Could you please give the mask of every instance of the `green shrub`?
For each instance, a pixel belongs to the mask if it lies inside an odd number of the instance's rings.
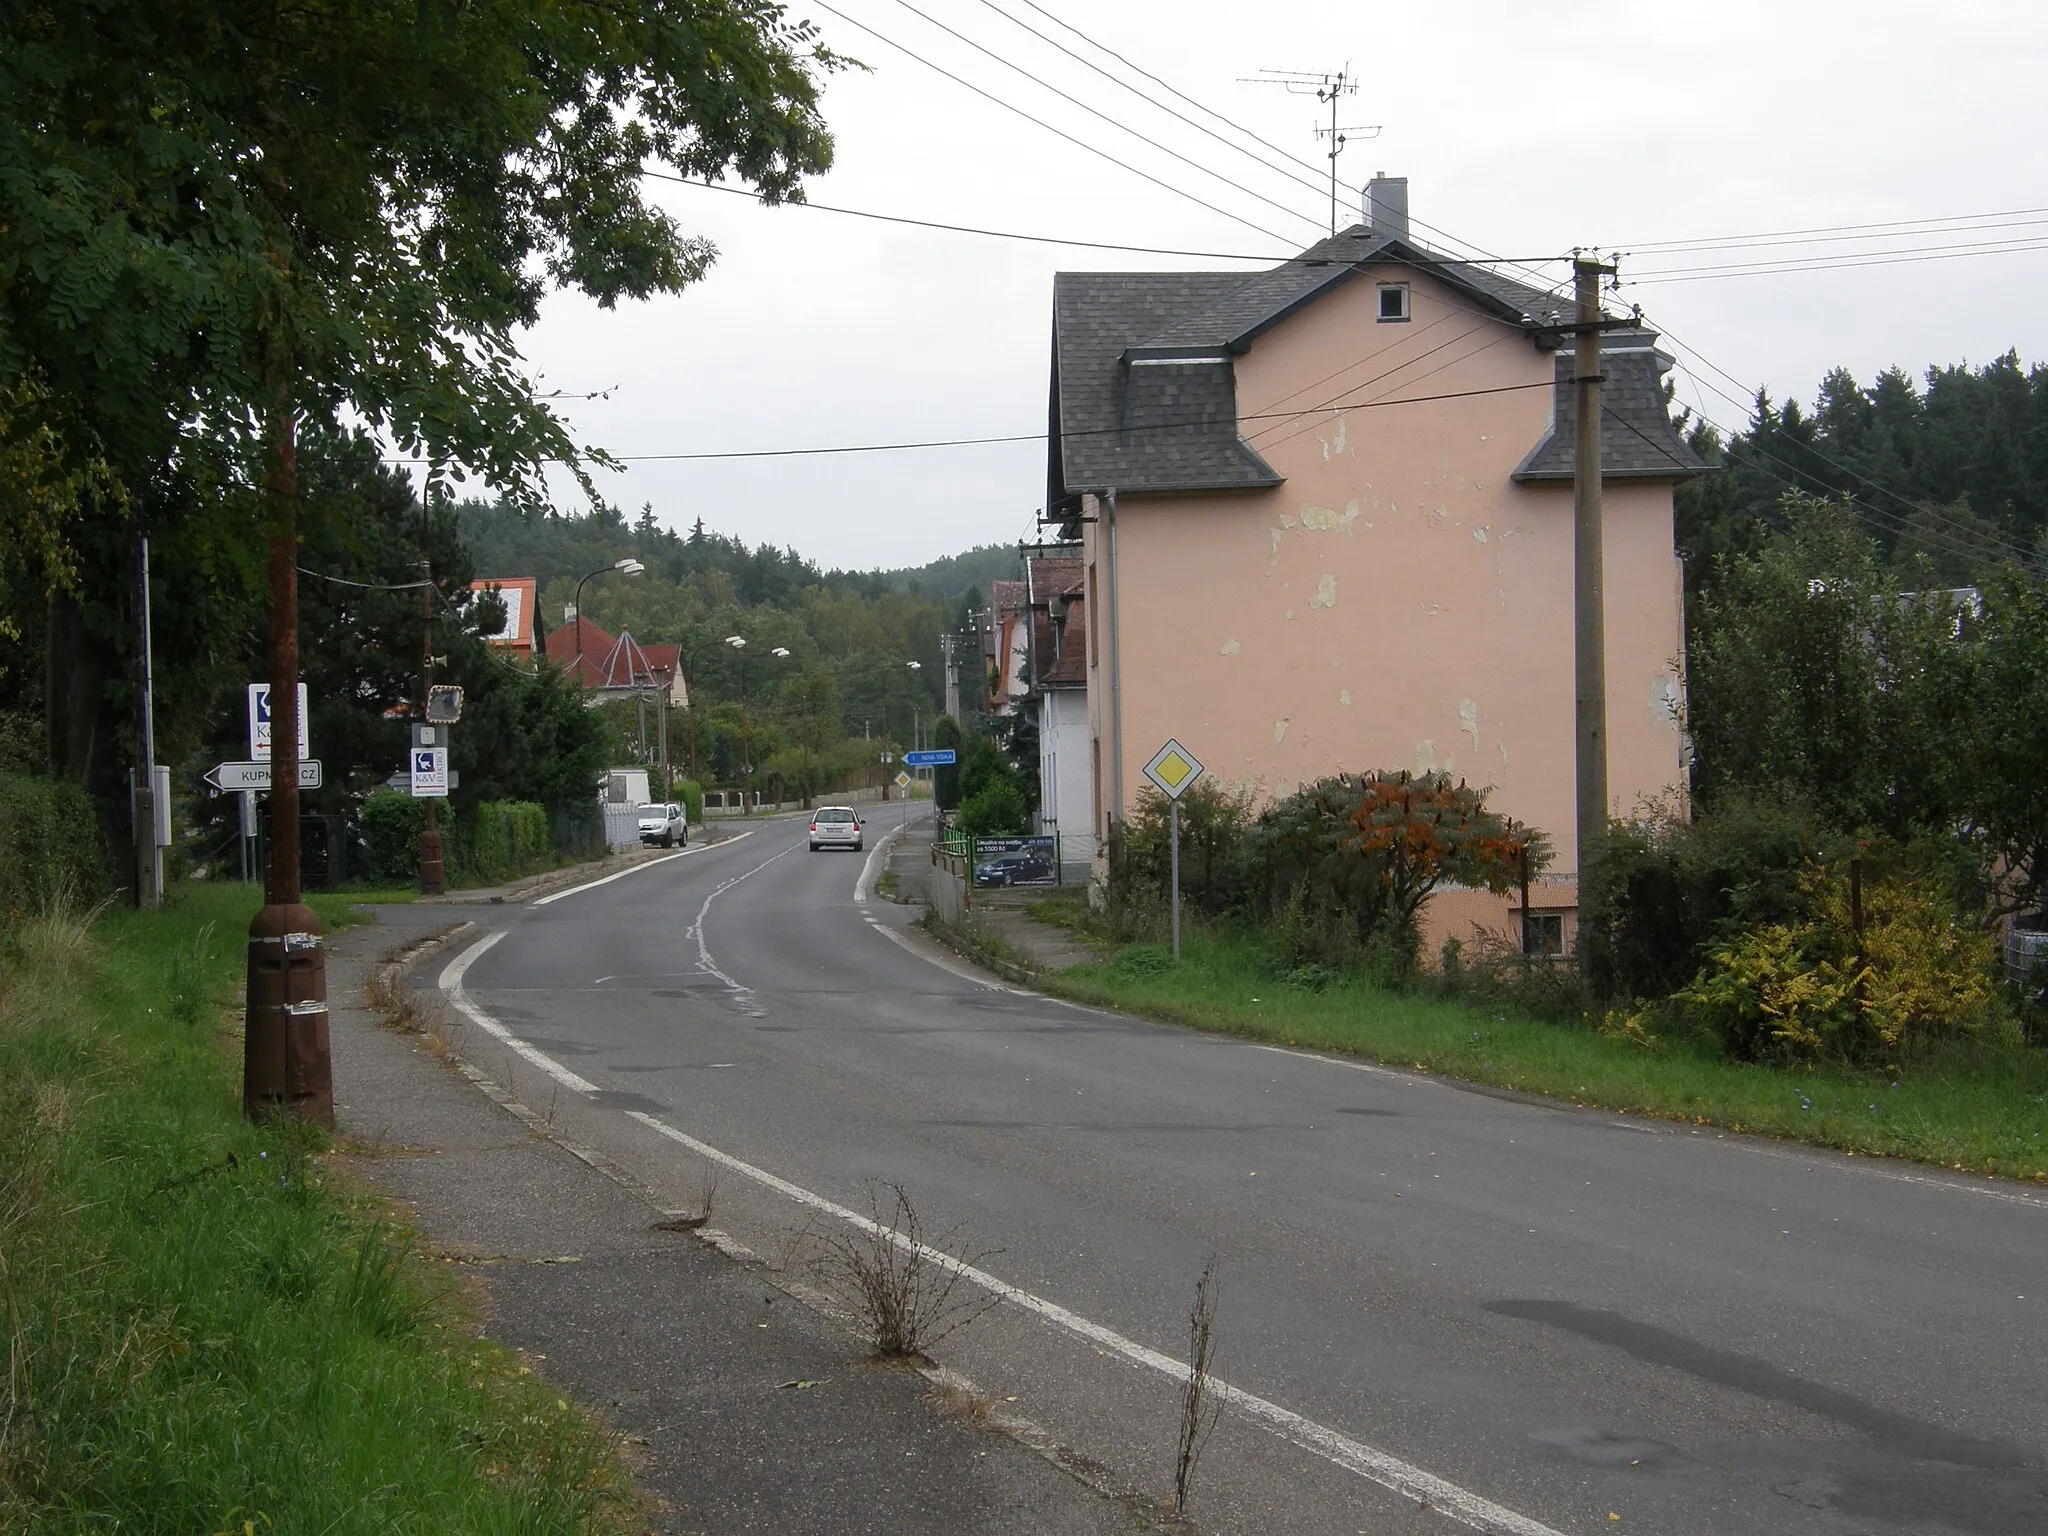
[[[378,791],[365,798],[359,816],[366,856],[373,879],[382,884],[406,884],[417,876],[419,868],[419,841],[426,824],[426,801],[393,791]]]
[[[1668,818],[1611,824],[1581,883],[1580,950],[1588,983],[1600,998],[1650,999],[1669,995],[1697,975],[1712,944],[1737,932],[1803,917],[1807,906],[1800,879],[1806,864],[1820,853],[1823,837],[1813,812],[1790,799],[1733,797],[1691,824]]]
[[[1015,784],[1003,777],[992,776],[971,796],[961,803],[953,821],[959,830],[973,836],[1022,836],[1028,829],[1029,810],[1024,795]]]
[[[1249,789],[1233,789],[1211,778],[1187,788],[1180,799],[1181,891],[1184,906],[1198,914],[1214,916],[1242,908],[1255,882],[1257,868],[1252,835],[1257,822]],[[1140,791],[1135,811],[1126,826],[1114,877],[1165,893],[1170,885],[1171,857],[1170,803],[1149,785]]]
[[[695,781],[684,779],[675,782],[675,798],[685,806],[687,825],[702,825],[704,820],[704,792],[702,786]]]
[[[0,771],[0,916],[47,911],[61,890],[88,906],[113,888],[113,877],[107,865],[93,802],[80,787],[61,780]]]
[[[1715,1034],[1729,1054],[1744,1059],[1875,1061],[1894,1068],[1939,1039],[1977,1035],[1993,1020],[1995,943],[1990,935],[1960,912],[1938,879],[1911,868],[1891,868],[1862,881],[1859,932],[1846,860],[1808,866],[1800,874],[1807,915],[1745,929],[1712,946],[1705,969],[1670,999],[1678,1016]]]
[[[477,878],[493,882],[515,878],[553,865],[553,841],[546,812],[542,806],[534,802],[490,801],[478,804],[474,822],[472,866]]]

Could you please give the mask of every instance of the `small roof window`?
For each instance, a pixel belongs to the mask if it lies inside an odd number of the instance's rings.
[[[1410,319],[1409,284],[1382,283],[1378,288],[1378,304],[1377,317],[1380,322],[1404,322]]]

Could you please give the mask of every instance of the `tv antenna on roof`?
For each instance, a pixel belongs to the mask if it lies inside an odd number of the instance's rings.
[[[1315,72],[1262,68],[1256,77],[1240,77],[1239,83],[1280,85],[1293,95],[1312,95],[1330,108],[1329,128],[1316,127],[1316,139],[1329,141],[1327,156],[1330,167],[1330,233],[1337,233],[1338,207],[1337,161],[1351,134],[1377,138],[1381,125],[1338,125],[1338,99],[1357,95],[1358,87],[1347,62],[1343,69],[1335,72]]]

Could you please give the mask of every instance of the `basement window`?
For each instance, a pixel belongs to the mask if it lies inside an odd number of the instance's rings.
[[[1523,953],[1529,956],[1547,958],[1562,958],[1565,954],[1564,916],[1559,913],[1532,913],[1523,918]]]
[[[1381,284],[1378,288],[1378,318],[1380,322],[1404,322],[1410,320],[1409,288],[1408,284]]]

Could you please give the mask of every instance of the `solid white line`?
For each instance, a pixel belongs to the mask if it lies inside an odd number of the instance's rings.
[[[715,843],[704,843],[634,865],[622,871],[536,899],[530,905],[534,907],[545,906],[570,896],[602,886],[674,860],[728,845],[753,834],[750,830]]]
[[[464,978],[472,963],[506,935],[504,929],[488,934],[449,962],[439,977],[439,986],[448,997],[450,1004],[487,1033],[500,1040],[516,1053],[559,1083],[577,1093],[593,1094],[599,1091],[596,1085],[558,1063],[528,1043],[518,1038],[470,999],[464,986]]]
[[[1563,1536],[1553,1528],[1489,1500],[1395,1456],[1213,1377],[1209,1388],[1225,1401],[1278,1436],[1409,1499],[1422,1500],[1473,1530],[1505,1536]],[[645,1112],[627,1111],[628,1116],[696,1154],[747,1177],[801,1205],[888,1240],[929,1263],[956,1271],[961,1277],[1123,1359],[1177,1381],[1187,1377],[1187,1365],[945,1253],[913,1241],[863,1215],[709,1145]]]

